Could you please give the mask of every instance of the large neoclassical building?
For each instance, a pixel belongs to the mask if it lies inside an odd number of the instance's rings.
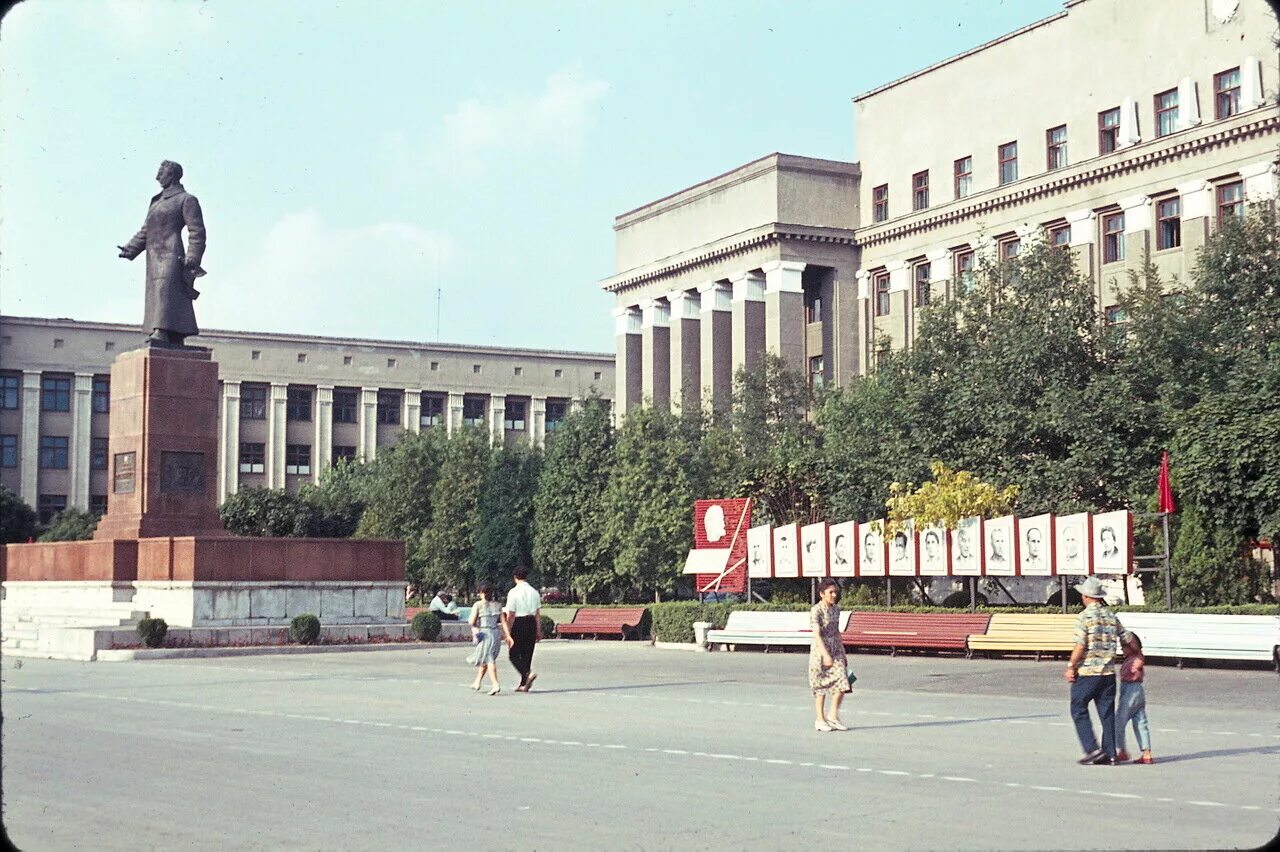
[[[188,343],[211,348],[220,372],[218,499],[245,487],[296,488],[314,480],[338,458],[373,458],[406,430],[476,428],[487,431],[495,443],[544,446],[570,411],[595,391],[607,397],[613,385],[613,357],[609,354],[265,333],[206,330]],[[22,497],[47,521],[68,506],[103,513],[106,503],[111,361],[121,352],[144,344],[139,326],[69,320],[0,316],[0,484]]]
[[[1166,280],[1187,274],[1207,236],[1227,218],[1241,216],[1249,203],[1275,203],[1280,126],[1275,18],[1264,0],[1067,0],[1061,12],[854,98],[859,162],[841,162],[772,154],[616,217],[617,272],[601,283],[616,298],[616,410],[621,413],[642,402],[671,407],[727,405],[732,374],[772,350],[819,382],[841,382],[874,369],[877,351],[911,344],[919,308],[950,295],[983,256],[1013,258],[1030,239],[1066,247],[1095,284],[1099,310],[1116,320],[1116,286],[1149,255]]]

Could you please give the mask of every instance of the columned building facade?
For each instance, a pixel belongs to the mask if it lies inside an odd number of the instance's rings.
[[[1108,321],[1121,321],[1117,293],[1149,257],[1165,282],[1188,279],[1198,250],[1215,229],[1253,204],[1275,204],[1280,124],[1276,19],[1264,0],[1066,0],[1062,12],[854,98],[859,163],[837,163],[775,154],[616,218],[618,272],[601,283],[616,296],[617,412],[644,402],[661,405],[724,404],[733,371],[769,349],[809,374],[813,382],[842,382],[875,369],[878,353],[911,345],[921,307],[953,295],[984,260],[1012,259],[1034,240],[1069,249],[1078,268],[1093,281],[1098,309]]]
[[[296,490],[304,482],[313,482],[339,458],[373,459],[407,430],[478,428],[489,434],[492,444],[545,446],[566,416],[594,392],[608,398],[614,383],[612,355],[608,354],[208,330],[188,343],[211,348],[220,372],[218,499],[247,486]],[[68,506],[102,513],[106,503],[111,361],[121,352],[143,344],[139,326],[0,315],[0,484],[24,498],[46,521]]]

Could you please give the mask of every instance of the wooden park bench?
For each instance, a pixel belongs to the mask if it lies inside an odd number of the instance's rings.
[[[853,613],[848,626],[841,634],[846,647],[889,648],[892,656],[899,649],[942,650],[967,651],[967,640],[970,635],[986,633],[991,617],[988,613],[914,613],[857,611]]]
[[[985,651],[989,657],[993,652],[1011,652],[1034,653],[1038,661],[1043,653],[1070,653],[1074,646],[1074,629],[1077,616],[1072,614],[1033,614],[997,613],[992,615],[985,633],[970,634],[967,641],[969,651]]]
[[[624,640],[640,626],[645,613],[645,607],[619,608],[584,608],[578,609],[571,622],[558,624],[556,628],[556,635],[561,637],[590,635],[594,638],[604,635],[620,637]]]
[[[1147,656],[1177,659],[1180,665],[1183,659],[1243,660],[1272,662],[1280,672],[1280,616],[1223,615],[1140,612],[1117,613],[1121,623],[1140,638]]]
[[[733,650],[736,645],[762,645],[767,651],[770,646],[809,646],[812,635],[808,612],[779,612],[733,611],[728,616],[725,627],[708,631],[707,638],[709,645],[721,645]],[[847,626],[850,613],[841,612],[841,629]]]

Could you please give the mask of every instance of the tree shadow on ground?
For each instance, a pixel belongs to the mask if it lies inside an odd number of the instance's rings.
[[[1280,754],[1280,746],[1264,746],[1263,747],[1209,750],[1199,752],[1161,756],[1157,756],[1156,763],[1160,764],[1234,756],[1244,754],[1260,754],[1265,755]]]
[[[1058,718],[1060,714],[1036,714],[1034,715],[1025,715],[994,717],[968,718],[879,725],[871,724],[859,724],[852,730],[879,730],[901,728],[920,728],[944,726],[953,726],[994,722],[1007,722],[1012,720],[1027,719]]]

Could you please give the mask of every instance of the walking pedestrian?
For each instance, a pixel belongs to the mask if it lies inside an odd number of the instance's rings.
[[[1119,698],[1116,722],[1117,760],[1121,763],[1130,759],[1125,747],[1125,729],[1131,720],[1141,754],[1134,762],[1140,764],[1153,764],[1144,685],[1145,659],[1140,638],[1134,634],[1132,644],[1126,647],[1126,653],[1119,674]]]
[[[501,607],[494,598],[494,590],[491,583],[485,582],[479,585],[480,598],[472,606],[468,621],[472,627],[475,644],[472,654],[467,657],[467,662],[476,667],[476,675],[471,687],[475,692],[480,689],[483,676],[487,671],[491,685],[490,696],[496,696],[501,692],[497,670],[497,660],[500,647],[504,643],[511,647],[512,640],[507,624],[503,619]]]
[[[1111,765],[1116,763],[1115,730],[1115,711],[1116,689],[1114,660],[1122,647],[1132,645],[1132,634],[1125,630],[1114,613],[1105,606],[1103,589],[1096,577],[1091,576],[1075,587],[1086,606],[1076,620],[1073,649],[1064,676],[1070,685],[1070,711],[1084,755],[1077,762],[1083,765]],[[1102,744],[1100,748],[1094,733],[1088,707],[1090,702],[1094,703],[1102,728]]]
[[[815,730],[821,732],[842,731],[849,730],[838,717],[844,694],[851,691],[846,668],[846,657],[840,630],[839,585],[829,578],[821,582],[819,589],[819,602],[810,610],[811,636],[811,648],[808,670],[809,683],[815,700]],[[831,712],[826,712],[826,696],[831,696]]]
[[[503,609],[512,643],[509,652],[509,660],[521,676],[520,684],[516,688],[516,692],[528,692],[537,676],[531,669],[535,644],[542,639],[541,631],[540,594],[527,580],[528,568],[519,565],[513,572],[514,586],[507,595]]]

